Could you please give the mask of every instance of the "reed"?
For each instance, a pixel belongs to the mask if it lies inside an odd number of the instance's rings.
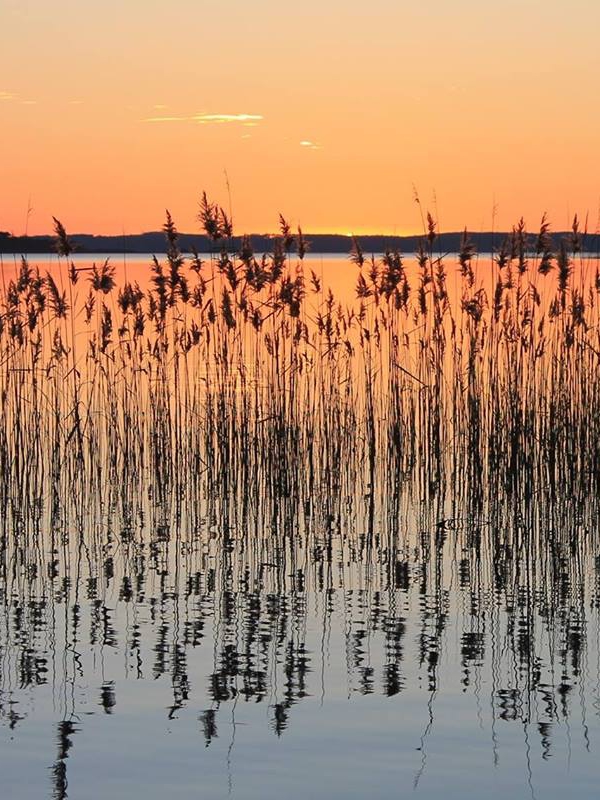
[[[407,268],[399,252],[367,260],[356,240],[350,257],[356,271],[356,303],[343,306],[315,275],[305,275],[306,240],[283,220],[271,254],[256,255],[247,236],[238,252],[231,252],[232,225],[224,211],[203,196],[199,217],[215,248],[207,261],[181,254],[177,230],[168,211],[165,227],[166,261],[152,260],[148,288],[126,283],[118,289],[109,262],[83,270],[70,261],[72,245],[63,225],[55,220],[61,274],[68,273],[68,289],[52,273],[43,277],[25,258],[2,292],[0,324],[0,383],[2,410],[0,495],[4,506],[33,506],[48,485],[57,498],[82,497],[100,502],[110,482],[151,486],[159,498],[169,486],[183,497],[190,479],[220,483],[234,493],[239,475],[262,481],[285,496],[294,477],[286,473],[286,454],[293,448],[300,462],[310,465],[309,496],[314,486],[350,468],[342,446],[351,443],[358,480],[366,464],[369,486],[376,466],[403,480],[419,475],[435,483],[448,456],[458,472],[465,463],[508,486],[543,464],[551,492],[559,485],[597,490],[600,401],[597,378],[598,342],[598,281],[576,216],[571,235],[555,250],[545,216],[536,237],[528,236],[522,219],[488,264],[478,260],[466,230],[456,261],[461,286],[454,297],[447,281],[450,258],[435,253],[436,225],[430,214],[415,261]]]
[[[0,326],[0,599],[4,605],[0,714],[14,727],[21,722],[14,690],[46,685],[51,673],[60,715],[53,777],[55,796],[66,797],[67,756],[77,734],[73,687],[103,650],[123,650],[129,675],[169,681],[174,719],[195,692],[188,661],[210,640],[213,661],[198,721],[208,746],[218,734],[221,708],[238,699],[269,702],[269,725],[282,736],[296,704],[325,685],[326,643],[342,611],[345,665],[350,691],[396,695],[412,682],[424,687],[431,716],[454,626],[462,690],[480,693],[482,680],[489,682],[492,729],[498,719],[537,727],[544,758],[552,754],[552,728],[578,712],[571,689],[587,678],[588,631],[597,630],[599,601],[597,512],[600,470],[599,277],[576,217],[570,237],[555,246],[546,218],[532,237],[521,220],[489,260],[476,254],[466,230],[457,256],[439,254],[437,224],[426,216],[422,243],[413,259],[392,251],[368,259],[355,239],[348,268],[357,294],[352,303],[341,302],[306,265],[307,241],[282,218],[270,254],[256,254],[248,237],[234,253],[230,218],[203,195],[199,218],[214,247],[206,257],[182,254],[177,229],[167,211],[164,258],[151,261],[147,285],[117,282],[110,262],[77,268],[67,233],[56,221],[60,273],[43,275],[25,258],[2,286]],[[113,682],[105,678],[98,699],[107,714],[118,704]],[[114,611],[127,609],[124,629]],[[308,617],[319,619],[316,640]],[[51,660],[46,641],[62,656]]]

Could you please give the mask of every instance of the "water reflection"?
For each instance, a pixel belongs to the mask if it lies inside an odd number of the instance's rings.
[[[307,698],[327,699],[328,693],[394,696],[417,691],[428,696],[429,721],[424,730],[413,732],[424,761],[415,778],[417,786],[427,763],[427,743],[445,692],[473,693],[483,718],[486,705],[495,759],[502,750],[495,733],[499,722],[519,725],[527,747],[537,747],[543,761],[552,757],[556,726],[581,726],[586,747],[590,746],[587,717],[598,713],[598,613],[600,573],[596,498],[510,491],[486,484],[472,470],[458,488],[454,476],[420,502],[410,481],[400,490],[389,475],[379,475],[367,496],[352,494],[345,479],[312,498],[295,491],[253,504],[251,485],[245,502],[214,493],[201,510],[192,498],[172,497],[167,508],[143,499],[124,519],[117,508],[62,521],[58,528],[41,507],[28,517],[8,513],[4,519],[2,543],[2,721],[17,735],[27,717],[36,714],[36,692],[49,684],[56,713],[56,757],[51,769],[54,797],[68,797],[68,762],[77,757],[76,739],[87,724],[80,703],[82,693],[106,715],[119,713],[117,683],[169,681],[172,701],[163,713],[174,725],[185,707],[196,709],[197,729],[207,748],[220,736],[222,723],[231,737],[231,709],[241,702],[265,704],[267,726],[280,738],[294,725],[295,708]],[[200,651],[211,670],[201,679],[192,665]],[[108,652],[118,655],[119,669],[105,670]]]
[[[355,246],[358,303],[346,308],[277,241],[270,257],[256,258],[247,244],[239,254],[222,253],[185,271],[172,224],[166,265],[154,260],[148,294],[129,285],[114,296],[114,277],[107,265],[94,270],[85,303],[78,268],[71,263],[67,288],[22,263],[18,278],[9,283],[0,332],[0,505],[0,718],[33,776],[42,756],[55,798],[94,796],[98,785],[123,787],[139,771],[135,793],[148,798],[200,788],[210,797],[223,796],[215,774],[225,773],[228,791],[245,799],[283,794],[364,797],[366,764],[381,783],[381,797],[407,782],[430,796],[478,796],[493,789],[487,765],[508,763],[521,791],[541,781],[551,795],[557,773],[552,761],[576,760],[580,786],[589,780],[600,710],[598,485],[599,481],[600,395],[597,373],[600,276],[572,267],[580,250],[576,237],[554,257],[546,240],[531,253],[520,229],[489,264],[497,288],[489,302],[466,240],[454,295],[431,232],[409,276],[398,253],[368,262]],[[5,756],[5,781],[22,796],[24,770]],[[271,766],[271,754],[285,754],[285,774]],[[556,257],[558,278],[549,278],[548,265]]]

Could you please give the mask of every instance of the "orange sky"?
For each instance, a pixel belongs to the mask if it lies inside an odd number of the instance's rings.
[[[575,210],[596,228],[600,194],[600,57],[600,2],[596,0],[369,0],[305,0],[297,4],[257,0],[0,0],[0,229],[23,234],[28,220],[29,233],[49,232],[54,214],[72,231],[131,233],[160,227],[167,206],[182,230],[194,231],[200,191],[228,206],[225,171],[229,177],[236,232],[274,230],[280,211],[309,231],[410,232],[421,227],[412,185],[446,228],[490,229],[496,204],[496,227],[507,227],[522,213],[533,228],[547,209],[556,228],[565,227]]]

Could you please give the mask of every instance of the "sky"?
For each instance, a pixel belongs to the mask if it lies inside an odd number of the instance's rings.
[[[295,4],[267,0],[0,0],[0,229],[17,234],[50,232],[53,214],[72,232],[131,233],[160,228],[167,207],[181,230],[198,231],[198,202],[202,192],[233,212],[236,233],[275,231],[279,212],[308,232],[407,233],[421,230],[420,210],[430,210],[443,230],[508,228],[522,215],[532,230],[547,211],[556,229],[565,229],[576,211],[596,229],[600,202],[600,46],[600,2],[593,0],[307,0]]]

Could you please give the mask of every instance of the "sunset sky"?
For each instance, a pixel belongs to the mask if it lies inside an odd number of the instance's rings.
[[[227,175],[236,232],[274,230],[279,211],[309,231],[407,233],[421,227],[413,187],[445,228],[489,229],[506,227],[522,214],[533,228],[547,210],[556,228],[565,228],[576,210],[596,229],[600,195],[600,46],[600,2],[596,0],[375,0],[304,0],[298,4],[261,0],[0,0],[0,231],[49,233],[53,214],[72,232],[132,233],[159,228],[168,206],[181,230],[197,231],[196,211],[201,191],[228,207]]]

